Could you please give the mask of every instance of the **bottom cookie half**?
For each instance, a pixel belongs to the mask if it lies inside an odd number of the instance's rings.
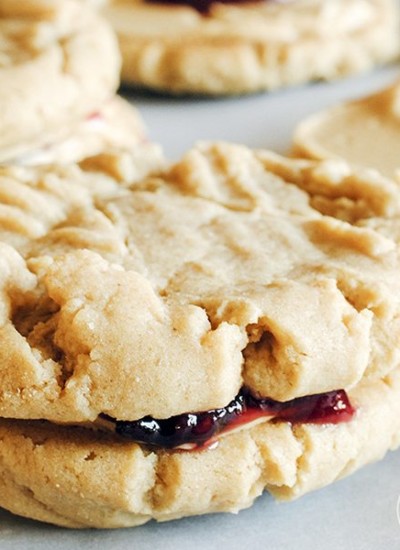
[[[329,484],[368,463],[382,458],[387,450],[396,448],[400,443],[400,368],[384,379],[361,384],[349,394],[357,410],[356,415],[350,422],[333,425],[295,425],[285,422],[268,422],[246,427],[222,438],[215,447],[200,451],[153,451],[132,443],[123,441],[114,435],[80,427],[52,425],[48,423],[6,420],[0,421],[0,505],[16,514],[68,527],[112,528],[139,525],[151,519],[162,521],[193,515],[225,511],[235,512],[248,506],[266,489],[279,499],[289,500]]]

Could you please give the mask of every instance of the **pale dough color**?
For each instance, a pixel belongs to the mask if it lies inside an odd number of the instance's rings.
[[[390,87],[364,98],[344,103],[313,115],[300,123],[293,134],[294,154],[311,158],[323,159],[328,158],[342,158],[355,166],[374,168],[389,177],[398,177],[400,168],[400,83],[396,83]]]
[[[237,94],[273,89],[319,79],[329,80],[368,69],[375,65],[392,59],[399,54],[399,7],[396,0],[294,0],[290,2],[264,2],[229,4],[214,3],[207,17],[188,6],[149,3],[143,0],[108,0],[103,12],[117,31],[123,58],[122,78],[125,82],[172,93]]]
[[[115,38],[108,24],[96,13],[75,0],[2,0],[0,7],[0,79],[2,84],[0,91],[0,161],[17,157],[54,141],[58,142],[67,135],[71,135],[71,130],[89,116],[98,112],[113,95],[119,83],[120,56]]]

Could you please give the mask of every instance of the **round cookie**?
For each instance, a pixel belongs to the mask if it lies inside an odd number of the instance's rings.
[[[377,380],[390,373],[399,363],[400,307],[398,238],[372,221],[396,218],[400,210],[400,197],[396,183],[374,174],[352,171],[344,162],[293,161],[268,152],[227,144],[208,144],[189,152],[180,162],[156,175],[125,187],[91,173],[76,175],[75,198],[68,186],[68,173],[57,181],[51,173],[45,181],[50,188],[42,190],[43,171],[2,172],[5,177],[23,180],[18,186],[4,184],[0,223],[2,231],[1,263],[0,394],[0,415],[25,419],[45,418],[57,422],[95,422],[102,413],[119,420],[133,421],[148,415],[163,419],[179,414],[225,407],[245,384],[255,394],[281,401],[356,386],[363,379]],[[35,201],[20,199],[29,193],[36,196]],[[90,180],[99,182],[91,189]]]
[[[0,162],[13,159],[53,142],[59,142],[65,137],[71,135],[74,129],[86,119],[100,112],[111,98],[119,83],[120,58],[115,38],[108,24],[96,13],[82,3],[71,0],[60,0],[53,2],[46,0],[16,2],[12,0],[4,0],[0,7],[0,76],[2,84],[0,95]]]
[[[112,24],[118,35],[123,58],[122,79],[125,83],[175,94],[239,94],[273,89],[320,79],[329,80],[369,69],[376,64],[391,60],[399,54],[399,10],[396,0],[295,0],[288,2],[270,1],[238,2],[190,2],[186,5],[173,2],[160,3],[143,0],[107,0],[103,12]],[[199,12],[193,6],[200,5]]]
[[[294,132],[293,143],[293,151],[295,155],[318,159],[335,158],[340,158],[344,159],[353,165],[368,168],[375,168],[388,177],[396,177],[400,167],[400,147],[399,143],[400,127],[400,82],[385,89],[361,99],[350,101],[313,115],[300,123]]]
[[[81,528],[85,527],[110,528],[139,525],[153,518],[162,521],[193,515],[215,512],[235,512],[250,505],[266,489],[278,498],[288,500],[324,486],[383,456],[387,450],[396,448],[400,443],[400,368],[383,380],[362,384],[351,391],[351,399],[359,409],[351,422],[333,425],[274,423],[265,422],[222,437],[216,447],[196,452],[156,451],[120,439],[113,435],[72,427],[53,426],[48,423],[0,420],[0,505],[17,514],[67,527]]]

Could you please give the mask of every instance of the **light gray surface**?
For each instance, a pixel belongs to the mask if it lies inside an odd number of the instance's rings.
[[[359,97],[380,88],[393,81],[396,77],[400,77],[400,68],[392,67],[371,74],[334,83],[322,83],[280,91],[270,94],[262,94],[237,98],[213,99],[171,99],[155,96],[131,96],[140,110],[148,127],[151,140],[162,144],[168,157],[175,160],[198,140],[224,140],[245,144],[251,147],[260,147],[269,148],[284,154],[288,149],[292,132],[296,123],[309,114],[346,99]]]
[[[80,548],[109,550],[146,549],[179,550],[232,550],[269,549],[311,550],[315,548],[327,550],[400,550],[400,526],[395,512],[400,492],[400,452],[390,453],[384,461],[366,468],[347,479],[289,504],[278,504],[268,497],[261,497],[253,507],[236,515],[223,514],[186,519],[165,524],[151,523],[139,528],[116,531],[71,531],[43,525],[14,517],[5,512],[0,512],[0,550],[59,550]],[[270,147],[282,153],[288,149],[292,130],[297,121],[312,112],[346,98],[355,97],[384,86],[400,75],[400,69],[391,68],[366,76],[328,85],[320,84],[276,93],[222,100],[174,100],[153,96],[130,96],[140,109],[149,129],[150,138],[163,144],[166,154],[171,158],[177,158],[198,139],[222,139],[246,144],[255,147]]]

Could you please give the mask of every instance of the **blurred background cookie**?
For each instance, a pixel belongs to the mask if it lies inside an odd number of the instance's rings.
[[[400,168],[400,81],[391,86],[366,97],[346,102],[310,116],[299,124],[294,132],[293,141],[293,151],[295,155],[318,159],[335,158],[342,158],[354,165],[364,167],[375,168],[388,177],[398,176]]]
[[[399,52],[399,8],[396,0],[294,0],[287,2],[268,0],[248,2],[215,2],[208,0],[110,0],[99,3],[104,5],[104,13],[117,32],[123,59],[122,78],[125,83],[176,94],[209,94],[213,95],[238,94],[274,89],[320,79],[329,80],[369,69],[376,64],[393,59]]]
[[[33,144],[29,149],[22,152],[15,150],[6,150],[2,162],[21,165],[58,164],[65,164],[78,162],[107,151],[111,149],[120,150],[146,149],[154,146],[147,142],[145,125],[137,109],[119,96],[115,96],[104,103],[100,110],[85,118],[69,128],[69,132],[65,135],[61,129],[58,135],[54,134],[41,144]]]
[[[0,3],[0,76],[2,84],[0,92],[0,162],[38,163],[51,162],[73,162],[111,146],[118,146],[124,143],[128,148],[144,139],[144,127],[136,110],[122,100],[113,97],[119,84],[120,56],[114,35],[109,26],[98,13],[73,0],[60,0],[52,2],[46,0],[17,2],[5,0]]]

